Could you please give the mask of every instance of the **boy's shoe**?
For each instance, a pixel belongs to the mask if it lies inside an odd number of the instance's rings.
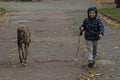
[[[88,62],[88,66],[89,68],[93,68],[95,63],[95,61],[93,60],[89,60]]]

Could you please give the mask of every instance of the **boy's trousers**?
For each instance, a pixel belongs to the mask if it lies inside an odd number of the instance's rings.
[[[88,60],[94,60],[96,56],[97,50],[98,40],[93,41],[87,40],[86,39],[86,44],[88,52]]]

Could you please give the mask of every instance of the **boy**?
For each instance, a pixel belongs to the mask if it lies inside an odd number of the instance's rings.
[[[95,63],[96,54],[97,52],[97,48],[98,40],[102,38],[104,34],[104,27],[100,19],[98,17],[97,19],[98,11],[96,7],[91,7],[89,8],[88,9],[88,17],[86,18],[85,19],[83,22],[82,26],[78,29],[80,29],[80,35],[82,35],[82,34],[85,30],[85,35],[84,33],[85,36],[86,44],[88,51],[88,67],[93,67]]]

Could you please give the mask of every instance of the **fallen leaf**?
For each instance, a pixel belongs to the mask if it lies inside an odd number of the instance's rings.
[[[98,73],[94,75],[98,76],[101,76],[103,74],[101,73]]]
[[[116,46],[113,48],[117,49],[120,47]]]
[[[96,76],[94,74],[90,74],[90,78],[91,76],[92,78]]]
[[[79,60],[75,58],[75,59],[72,60],[77,61]]]
[[[12,50],[16,50],[18,48],[14,47],[16,48],[9,49]]]
[[[90,80],[88,77],[87,80]]]

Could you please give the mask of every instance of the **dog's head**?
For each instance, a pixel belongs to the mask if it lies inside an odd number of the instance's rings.
[[[19,33],[21,33],[25,32],[25,27],[27,26],[23,25],[20,25],[17,30],[18,30]]]
[[[26,25],[20,25],[19,27],[18,25],[17,32],[17,37],[22,40],[22,38],[23,40],[26,32],[26,27],[25,29]]]

